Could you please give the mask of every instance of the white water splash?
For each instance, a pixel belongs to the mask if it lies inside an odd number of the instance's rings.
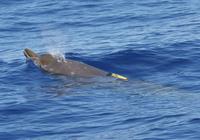
[[[64,52],[62,52],[59,50],[48,50],[48,53],[52,54],[58,61],[64,61],[65,60],[65,56]]]
[[[71,51],[70,48],[73,48],[70,45],[70,37],[64,33],[60,30],[53,29],[53,30],[48,27],[49,28],[43,28],[41,31],[41,35],[42,39],[41,37],[42,43],[43,45],[45,50],[44,51],[49,53],[51,54],[60,60],[65,60],[65,54],[63,53]]]

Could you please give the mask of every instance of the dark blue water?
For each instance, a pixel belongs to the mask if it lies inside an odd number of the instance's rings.
[[[0,109],[0,140],[33,139],[57,139],[88,140],[93,139],[97,140],[108,139],[131,140],[176,140],[200,140],[200,134],[200,15],[200,0],[194,0],[125,0],[95,0],[75,0],[71,1],[49,0],[1,0],[0,5]],[[108,71],[118,73],[128,77],[130,81],[126,82],[111,79],[89,79],[73,78],[48,74],[41,71],[31,63],[26,63],[22,52],[24,48],[30,48],[40,53],[47,52],[63,54],[67,58],[79,60]]]

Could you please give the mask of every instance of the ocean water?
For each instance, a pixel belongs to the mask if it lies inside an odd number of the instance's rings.
[[[51,139],[66,140],[102,140],[106,139],[121,140],[200,140],[200,37],[200,0],[194,0],[114,0],[53,0],[34,0],[30,1],[24,0],[1,0],[0,5],[0,109],[0,140],[47,140]],[[126,82],[110,78],[101,78],[85,79],[54,75],[43,72],[30,62],[26,62],[23,52],[23,48],[30,48],[37,52],[42,53],[48,52],[61,55],[67,58],[81,61],[105,70],[127,76],[130,80]]]

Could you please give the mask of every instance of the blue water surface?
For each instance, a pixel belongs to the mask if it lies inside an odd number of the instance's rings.
[[[61,140],[102,140],[107,139],[132,140],[200,140],[200,40],[200,0],[97,0],[11,0],[0,0],[0,112],[0,140],[25,140],[29,139],[40,140],[56,139]],[[43,72],[30,62],[26,62],[23,52],[23,48],[30,48],[39,53],[49,52],[62,55],[66,58],[78,60],[108,71],[118,73],[128,77],[130,81],[126,82],[110,78],[101,78],[85,79],[54,75]]]

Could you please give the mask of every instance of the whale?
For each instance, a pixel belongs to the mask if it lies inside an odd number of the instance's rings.
[[[54,74],[58,74],[62,75],[78,77],[103,77],[107,76],[114,77],[114,78],[127,81],[128,79],[127,77],[114,73],[108,72],[85,63],[74,60],[68,59],[64,59],[60,57],[56,57],[56,56],[49,53],[40,54],[36,53],[30,49],[29,48],[25,48],[23,52],[26,58],[34,62],[34,64],[44,71]]]

